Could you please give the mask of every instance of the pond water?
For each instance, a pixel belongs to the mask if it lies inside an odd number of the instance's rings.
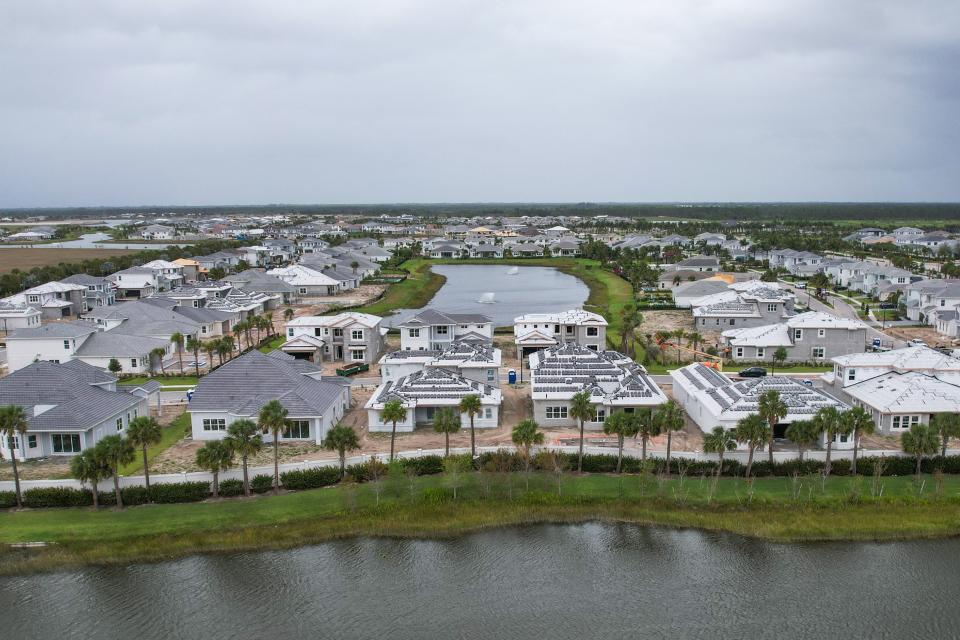
[[[7,247],[21,247],[47,249],[70,248],[85,248],[130,249],[138,250],[149,249],[161,249],[171,246],[178,246],[183,247],[188,246],[192,243],[170,243],[166,244],[154,243],[123,242],[119,243],[103,243],[112,239],[110,235],[102,232],[93,232],[95,233],[82,234],[78,239],[67,241],[24,245],[12,244],[0,245],[0,248]]]
[[[482,313],[492,318],[495,326],[512,326],[515,317],[528,313],[558,312],[582,307],[589,294],[589,289],[581,280],[551,267],[521,267],[514,269],[517,273],[510,276],[512,266],[506,265],[433,265],[433,271],[446,277],[445,283],[427,306],[439,311],[455,313]],[[400,309],[386,319],[388,326],[395,326],[423,309]],[[489,294],[493,294],[491,304],[479,301]]]
[[[960,620],[956,599],[960,582],[960,539],[883,544],[855,543],[779,545],[722,534],[594,523],[498,529],[443,541],[355,539],[284,551],[201,556],[160,564],[88,569],[57,574],[0,578],[2,637],[14,639],[85,638],[123,639],[200,638],[207,640],[246,638],[539,638],[584,640],[591,638],[956,638]]]

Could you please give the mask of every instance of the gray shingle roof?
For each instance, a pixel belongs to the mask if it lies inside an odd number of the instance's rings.
[[[19,329],[12,333],[7,339],[36,339],[59,338],[74,338],[88,335],[97,331],[97,327],[91,323],[81,322],[55,322],[37,327]]]
[[[166,346],[170,343],[164,339],[138,336],[112,331],[108,332],[99,332],[89,337],[76,352],[77,357],[139,357],[149,354],[152,349]]]

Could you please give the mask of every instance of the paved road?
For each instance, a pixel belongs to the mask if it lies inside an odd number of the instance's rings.
[[[784,287],[793,291],[796,295],[798,301],[806,303],[811,310],[829,313],[843,318],[859,320],[858,312],[851,304],[836,296],[829,296],[833,309],[810,295],[807,290],[797,289],[789,282],[781,280],[780,282]],[[906,347],[906,342],[891,336],[881,331],[867,322],[868,326],[867,337],[871,343],[874,339],[880,339],[883,345],[893,348]]]

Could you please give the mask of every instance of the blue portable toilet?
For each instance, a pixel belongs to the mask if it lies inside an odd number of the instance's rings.
[[[516,370],[512,369],[511,369],[509,370],[508,371],[508,380],[509,384],[516,384],[517,380],[517,375]]]

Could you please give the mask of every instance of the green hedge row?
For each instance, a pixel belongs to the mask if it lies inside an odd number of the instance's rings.
[[[339,467],[320,467],[308,469],[289,471],[280,474],[281,485],[285,488],[291,490],[301,490],[318,488],[335,484],[339,481]]]

